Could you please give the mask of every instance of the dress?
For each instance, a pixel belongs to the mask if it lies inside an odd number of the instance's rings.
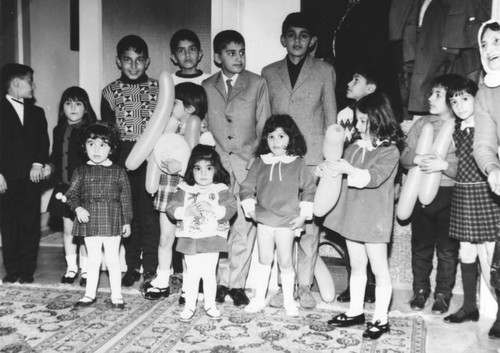
[[[121,236],[123,225],[130,224],[132,219],[132,211],[131,190],[125,169],[115,164],[107,166],[86,164],[76,169],[73,175],[70,187],[66,195],[68,204],[73,211],[80,206],[86,209],[90,215],[88,223],[74,222],[72,236]]]
[[[400,154],[396,146],[392,144],[387,146],[383,143],[376,147],[364,146],[364,141],[358,140],[345,149],[344,159],[360,171],[351,176],[343,178],[341,193],[338,202],[331,212],[326,215],[324,222],[324,226],[335,231],[350,240],[371,243],[389,243],[392,231],[394,211],[394,182],[397,172],[397,168]],[[359,178],[359,174],[365,173],[365,177]],[[368,172],[370,178],[365,178]],[[361,179],[361,182],[356,182],[356,179]]]
[[[178,188],[167,208],[167,212],[170,217],[177,220],[176,231],[177,243],[176,250],[186,255],[193,255],[199,253],[222,252],[227,251],[227,238],[230,226],[229,221],[236,212],[236,200],[225,184],[217,183],[212,184],[206,187],[201,187],[196,184],[192,186],[185,183],[180,183]],[[184,215],[184,209],[192,203],[203,201],[208,202],[214,206],[215,213],[204,213],[200,216],[189,217]]]
[[[475,243],[490,242],[494,241],[498,233],[498,227],[500,223],[500,214],[499,197],[492,193],[487,181],[486,175],[482,174],[479,168],[475,162],[472,153],[472,147],[474,136],[474,128],[468,127],[462,131],[459,124],[453,135],[456,146],[456,153],[459,161],[455,187],[453,191],[451,209],[450,232],[450,237],[461,241]]]

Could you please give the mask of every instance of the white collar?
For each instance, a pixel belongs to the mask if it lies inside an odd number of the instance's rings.
[[[18,99],[11,96],[7,94],[6,93],[6,98],[14,105],[20,105],[20,106],[24,105],[24,98],[20,98]]]
[[[225,84],[229,78],[231,81],[233,88],[239,76],[239,74],[234,74],[231,78],[227,77],[221,70],[221,74]]]
[[[112,165],[113,164],[111,160],[109,159],[107,159],[107,160],[99,164],[97,164],[93,162],[90,160],[86,163],[89,165],[96,165],[108,167]]]
[[[213,192],[218,192],[229,189],[228,188],[228,186],[223,183],[214,183],[208,186],[204,187],[198,186],[197,184],[193,185],[190,185],[184,182],[181,182],[178,186],[178,188],[183,190],[188,193],[199,192],[203,190],[207,190]]]
[[[468,121],[462,121],[461,124],[460,128],[462,131],[466,129],[467,128],[473,128],[475,127],[475,123],[474,119],[472,119]]]
[[[279,162],[281,162],[287,164],[291,163],[298,157],[296,156],[283,155],[281,156],[276,156],[272,153],[267,153],[269,154],[262,155],[260,156],[262,160],[265,164],[275,164]]]

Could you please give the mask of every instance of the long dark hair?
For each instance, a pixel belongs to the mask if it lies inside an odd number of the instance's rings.
[[[77,101],[82,103],[85,109],[82,119],[85,125],[97,122],[97,118],[95,113],[90,103],[89,97],[86,91],[82,88],[75,86],[67,88],[63,93],[59,105],[58,121],[57,126],[63,126],[67,125],[67,118],[64,112],[64,106],[65,102],[70,101]]]
[[[303,136],[295,122],[291,116],[283,114],[284,115],[272,115],[265,123],[259,144],[255,152],[255,156],[259,156],[270,152],[269,146],[267,140],[269,134],[273,132],[278,128],[282,128],[289,138],[289,143],[286,150],[287,155],[303,157],[307,152],[307,148],[304,136]]]
[[[199,144],[192,149],[191,155],[189,159],[184,178],[184,180],[187,184],[192,186],[196,184],[193,171],[195,166],[199,161],[206,161],[210,162],[214,169],[214,174],[213,183],[222,183],[228,186],[230,185],[230,176],[228,171],[223,167],[219,154],[215,150],[215,148],[210,146],[206,145]]]

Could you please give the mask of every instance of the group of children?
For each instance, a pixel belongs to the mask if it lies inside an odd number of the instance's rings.
[[[7,274],[3,282],[33,282],[40,230],[31,229],[39,214],[40,181],[53,175],[56,183],[48,211],[63,218],[67,270],[60,282],[72,284],[78,275],[77,248],[80,244],[80,284],[86,286],[86,293],[74,306],[83,307],[95,304],[103,248],[109,274],[112,308],[121,310],[125,308],[120,286],[130,286],[140,279],[141,265],[144,279],[140,290],[146,299],[154,300],[169,296],[171,267],[183,276],[180,321],[190,321],[196,313],[199,286],[202,279],[206,315],[215,318],[221,315],[215,303],[224,303],[226,295],[249,313],[259,312],[267,305],[266,296],[275,249],[282,287],[268,304],[285,308],[286,315],[298,316],[297,298],[302,309],[314,308],[316,303],[311,291],[320,235],[312,207],[318,179],[327,167],[342,177],[340,200],[324,219],[323,226],[341,234],[346,240],[351,271],[348,294],[349,310],[328,320],[329,326],[344,327],[365,323],[364,307],[368,263],[376,280],[369,282],[374,292],[375,311],[362,337],[376,339],[390,330],[388,314],[392,288],[387,256],[394,218],[395,184],[399,163],[406,169],[417,167],[425,173],[443,173],[437,197],[426,208],[417,203],[412,216],[412,261],[414,295],[409,305],[416,310],[424,309],[431,291],[430,278],[433,254],[437,248],[438,263],[433,313],[448,311],[460,251],[465,303],[459,311],[443,319],[451,324],[480,318],[476,303],[477,255],[480,259],[482,273],[487,277],[499,231],[500,211],[496,194],[500,194],[497,130],[495,89],[482,87],[477,95],[482,116],[489,116],[488,127],[481,127],[474,108],[476,84],[455,74],[436,77],[429,100],[429,114],[414,123],[405,140],[388,98],[378,87],[376,72],[368,66],[360,67],[348,85],[348,97],[356,101],[338,114],[338,122],[346,129],[346,146],[341,161],[324,161],[322,149],[326,127],[337,121],[334,67],[308,55],[317,40],[311,20],[302,13],[291,13],[282,24],[281,44],[288,50],[285,58],[264,68],[260,76],[245,70],[245,42],[240,33],[228,29],[214,36],[214,59],[221,71],[209,77],[197,68],[203,55],[198,37],[190,30],[178,30],[171,39],[172,60],[181,70],[172,75],[176,84],[174,106],[166,126],[186,140],[192,152],[184,172],[182,162],[172,158],[164,160],[157,194],[151,195],[146,191],[147,161],[134,171],[124,169],[124,162],[142,134],[156,106],[159,90],[158,81],[145,74],[150,62],[147,45],[139,36],[129,35],[118,42],[116,62],[122,76],[102,89],[101,122],[97,121],[85,90],[70,86],[62,95],[50,159],[44,111],[23,102],[33,96],[33,72],[28,66],[9,64],[1,71],[7,94],[2,103],[0,155],[0,201],[4,262]],[[444,157],[436,153],[420,156],[415,151],[419,135],[426,122],[434,126],[435,136],[447,120],[457,119],[452,146]],[[480,31],[481,51],[492,82],[500,67],[491,53],[497,50],[494,39],[500,36],[500,26],[495,21]],[[250,302],[244,288],[256,239],[258,251],[256,294]],[[120,279],[119,248],[122,238],[126,251],[127,273]],[[200,143],[200,135],[208,130],[212,135],[216,147]],[[488,334],[493,338],[500,338],[500,316]],[[475,120],[484,139],[474,139]],[[500,271],[500,255],[496,255],[493,269]],[[298,260],[294,265],[293,246],[298,243]],[[492,277],[492,284],[498,288],[499,275]]]

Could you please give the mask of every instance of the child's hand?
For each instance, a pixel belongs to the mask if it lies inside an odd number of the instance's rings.
[[[52,173],[52,169],[50,165],[46,164],[43,168],[42,171],[43,179],[47,179]]]
[[[196,203],[196,208],[198,212],[207,212],[214,213],[214,209],[213,205],[206,201],[201,201]]]
[[[167,158],[166,160],[162,161],[162,168],[165,168],[169,174],[175,174],[179,173],[182,169],[182,164],[178,160],[171,158]]]
[[[419,166],[423,173],[429,174],[435,172],[439,172],[447,169],[449,164],[440,156],[436,153],[431,154],[423,155]]]
[[[42,166],[38,164],[33,164],[31,169],[30,172],[30,178],[31,182],[35,183],[39,183],[43,179]]]
[[[302,216],[299,216],[288,223],[291,225],[291,230],[302,229],[304,226],[304,224],[306,220],[306,217]]]
[[[90,215],[88,211],[82,207],[80,206],[75,209],[76,216],[77,220],[81,223],[88,223]]]
[[[6,192],[7,190],[7,183],[5,179],[1,173],[0,175],[0,194],[2,194]]]
[[[323,171],[325,167],[326,163],[326,161],[325,161],[323,162],[322,162],[316,166],[314,174],[316,176],[321,178],[323,174]]]
[[[131,228],[130,224],[125,224],[124,226],[123,224],[122,231],[122,237],[125,238],[129,237],[131,233]]]
[[[199,215],[200,213],[197,208],[197,203],[192,203],[184,209],[184,216],[187,217],[193,217]]]
[[[418,166],[420,165],[422,161],[422,157],[424,156],[420,155],[415,155],[414,160],[413,159],[414,164]]]
[[[354,167],[344,159],[340,159],[339,161],[335,162],[328,162],[328,166],[336,172],[340,174],[349,174],[353,171]]]
[[[488,182],[493,193],[497,194],[495,195],[500,195],[500,169],[496,168],[494,169],[488,173]]]

